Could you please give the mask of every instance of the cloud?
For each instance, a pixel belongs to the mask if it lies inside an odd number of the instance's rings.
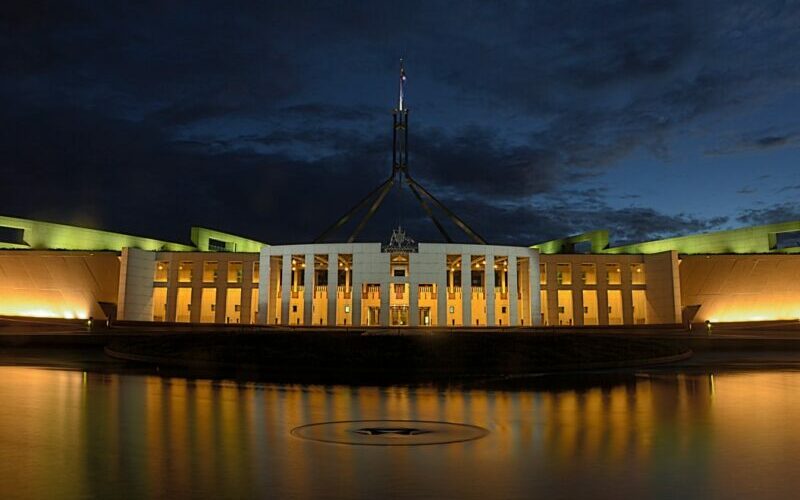
[[[736,218],[738,222],[748,225],[762,225],[788,221],[800,220],[800,207],[794,202],[783,202],[770,205],[764,208],[743,210]]]
[[[67,2],[12,1],[0,14],[0,116],[10,127],[0,138],[3,177],[15,180],[0,187],[5,210],[32,217],[88,219],[105,228],[173,238],[191,224],[205,224],[271,241],[307,241],[390,173],[390,108],[396,96],[396,60],[401,51],[408,56],[413,119],[410,138],[411,174],[493,241],[528,243],[607,226],[624,240],[638,240],[717,227],[724,219],[690,214],[669,215],[643,207],[612,209],[598,179],[638,153],[669,163],[675,136],[692,134],[700,121],[759,106],[762,96],[782,95],[800,76],[796,62],[798,13],[781,3],[623,1],[610,3],[428,2],[329,2],[310,10],[304,3],[268,3],[238,7],[200,1],[189,11],[177,5],[104,3],[89,9]],[[435,234],[408,192],[391,196],[364,237],[383,238],[387,228],[405,220],[420,239]],[[732,133],[719,154],[793,146],[799,140],[796,131],[766,126],[753,133]],[[626,189],[652,181],[645,170]],[[394,35],[402,25],[402,48]]]
[[[727,141],[727,144],[708,150],[705,154],[712,155],[722,155],[737,154],[747,152],[770,150],[786,147],[793,147],[800,144],[800,132],[789,131],[782,133],[777,133],[774,131],[764,131],[753,133],[740,135],[739,137]]]

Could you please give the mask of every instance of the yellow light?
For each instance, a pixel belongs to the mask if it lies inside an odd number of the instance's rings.
[[[296,264],[296,260],[294,259],[293,258],[291,262],[294,266]]]

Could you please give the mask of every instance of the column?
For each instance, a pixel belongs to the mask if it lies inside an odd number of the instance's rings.
[[[487,326],[495,326],[495,269],[494,254],[488,253],[483,257],[485,258],[484,273],[484,279],[486,303],[486,316]]]
[[[282,258],[281,295],[281,324],[288,325],[289,323],[289,315],[291,296],[292,264],[291,265],[292,255],[290,254],[284,254]]]
[[[168,275],[167,290],[166,313],[165,321],[170,322],[175,322],[176,320],[177,289],[178,285],[178,271],[180,254],[171,253],[168,261]]]
[[[352,308],[351,312],[352,316],[352,326],[361,326],[361,312],[362,290],[362,280],[356,278],[354,271],[351,275],[352,283]],[[356,265],[354,254],[353,267]]]
[[[624,259],[620,264],[621,272],[621,281],[623,316],[623,325],[634,325],[633,314],[632,289],[631,282],[632,280],[630,262],[628,259]]]
[[[438,326],[447,326],[447,318],[448,312],[447,308],[448,280],[452,280],[452,274],[447,265],[447,256],[446,252],[441,257],[441,261],[437,264],[436,281],[435,279],[437,298],[437,322]],[[452,281],[449,282],[450,286],[452,286]]]
[[[538,251],[529,257],[528,277],[529,303],[529,310],[528,314],[530,318],[530,325],[525,326],[541,326],[541,314],[542,308],[547,306],[541,304],[541,299],[539,277],[539,260]]]
[[[409,317],[409,324],[412,326],[419,326],[419,306],[418,302],[419,298],[419,280],[415,277],[409,277]]]
[[[548,314],[550,325],[559,325],[558,302],[558,292],[559,286],[557,280],[557,261],[554,259],[547,262],[546,269],[547,276]]]
[[[583,284],[582,280],[573,280],[571,287],[573,310],[574,325],[579,326],[583,326],[584,322],[583,289]]]
[[[388,278],[388,270],[387,273],[380,281],[380,309],[379,324],[382,326],[389,326],[389,294],[394,291],[390,289],[391,285]]]
[[[598,321],[599,325],[609,325],[608,308],[608,288],[606,285],[605,270],[601,281],[599,277],[598,278],[597,294],[598,300]]]
[[[508,291],[509,297],[509,321],[512,326],[515,326],[519,324],[518,308],[518,295],[519,285],[518,280],[517,257],[516,255],[509,255],[508,266],[508,279],[509,287]]]
[[[192,288],[191,298],[190,321],[192,323],[199,323],[200,321],[203,284],[202,277],[203,279],[204,262],[202,254],[194,254],[193,256],[200,260],[192,260],[192,280],[191,284]]]
[[[270,279],[271,277],[270,267],[271,261],[269,253],[264,247],[260,253],[259,266],[259,277],[258,316],[257,320],[259,324],[271,323],[267,320],[270,306],[274,307],[273,300],[271,294],[272,292]]]
[[[250,261],[243,259],[242,266],[242,279],[240,297],[240,324],[250,324],[252,316],[251,306],[252,304],[251,296],[254,284],[253,281],[253,261]]]
[[[337,303],[338,283],[338,253],[330,253],[328,256],[328,267],[327,274],[328,278],[327,293],[328,323],[329,326],[336,326]]]
[[[303,314],[303,325],[308,326],[312,325],[313,299],[314,289],[315,285],[314,281],[315,273],[315,264],[314,253],[304,255],[305,266],[304,270],[304,290],[303,299],[304,303]]]
[[[462,309],[462,326],[472,326],[471,308],[472,302],[471,279],[472,266],[470,254],[462,254],[461,271]]]
[[[226,310],[227,294],[228,261],[226,256],[225,260],[219,258],[218,267],[217,278],[215,282],[216,291],[215,322],[218,323],[225,324],[226,322],[225,314]]]

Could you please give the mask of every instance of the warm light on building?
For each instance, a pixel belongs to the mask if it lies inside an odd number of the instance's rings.
[[[74,319],[115,317],[122,320],[332,326],[372,325],[473,327],[530,325],[569,326],[703,323],[798,320],[800,312],[800,247],[776,247],[776,234],[800,232],[800,221],[616,247],[609,246],[607,232],[599,231],[527,247],[467,246],[420,243],[420,253],[381,253],[379,244],[327,244],[275,247],[203,228],[192,228],[193,246],[0,216],[0,226],[21,231],[17,242],[0,242],[0,315]],[[575,253],[575,244],[591,243],[591,253]],[[748,250],[737,254],[732,248]]]

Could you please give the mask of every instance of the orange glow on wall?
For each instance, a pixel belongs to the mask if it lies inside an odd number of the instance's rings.
[[[49,318],[84,319],[90,317],[105,319],[106,315],[99,303],[116,303],[119,277],[119,259],[115,252],[51,252],[29,251],[0,251],[0,315]]]

